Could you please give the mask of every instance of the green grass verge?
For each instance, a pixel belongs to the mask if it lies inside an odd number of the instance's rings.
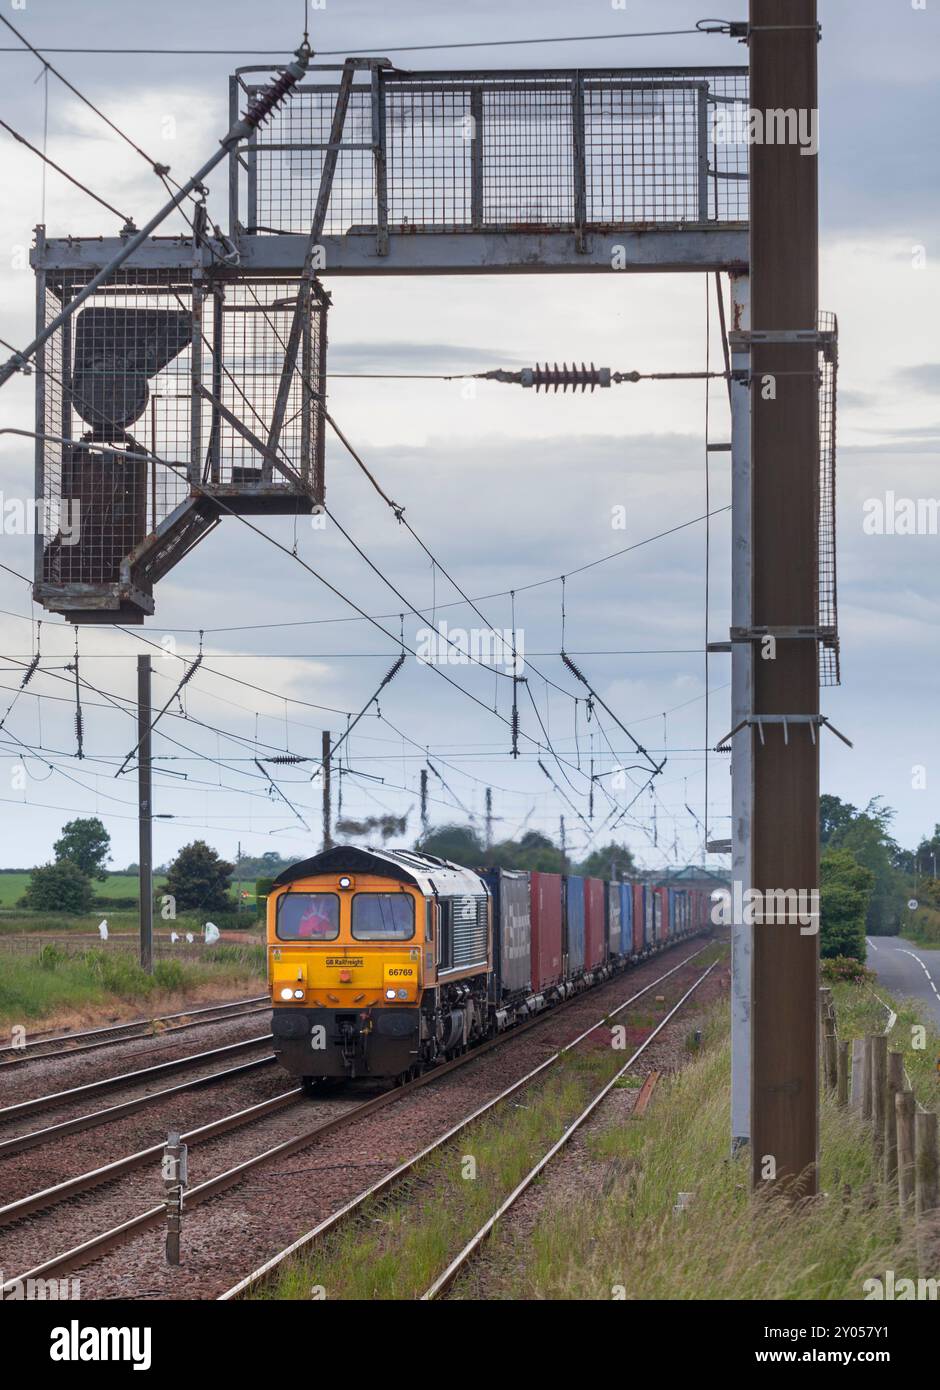
[[[365,1204],[357,1219],[320,1243],[315,1251],[288,1264],[272,1284],[260,1288],[253,1298],[294,1300],[311,1298],[311,1288],[322,1288],[331,1300],[398,1300],[419,1298],[455,1254],[576,1117],[601,1086],[621,1069],[630,1053],[600,1046],[567,1055],[543,1080],[495,1110],[432,1157],[388,1197]],[[678,997],[675,983],[663,987],[670,1002],[656,1005],[652,992],[641,1001],[641,1007],[622,1017],[632,1029],[655,1027]],[[727,946],[718,943],[696,960],[696,968],[727,956]],[[699,1050],[692,1028],[685,1043],[690,1054]],[[625,1079],[624,1086],[641,1084],[632,1076]]]
[[[690,1031],[687,1064],[677,1075],[661,1082],[647,1117],[592,1130],[562,1187],[550,1179],[537,1210],[497,1228],[480,1263],[454,1286],[451,1296],[492,1300],[862,1300],[865,1281],[893,1270],[898,1278],[918,1275],[911,1231],[875,1177],[870,1133],[855,1111],[840,1109],[827,1093],[821,1101],[821,1196],[794,1210],[779,1200],[750,1196],[748,1156],[729,1157],[730,1044],[727,1003],[708,1012],[699,1049]],[[258,1298],[309,1299],[316,1288],[332,1299],[408,1299],[418,1297],[553,1139],[611,1060],[590,1053],[524,1098],[524,1108],[501,1111],[463,1135],[393,1199],[371,1203],[359,1220],[287,1265]],[[877,990],[898,1014],[890,1045],[903,1051],[918,1098],[929,1107],[940,1103],[935,1063],[940,1038],[929,1028],[924,1049],[910,1047],[920,1021],[912,1008]],[[834,988],[841,1037],[861,1036],[884,1026],[885,1012],[867,986],[840,984]],[[463,1177],[467,1156],[476,1159],[476,1180]],[[675,1212],[679,1192],[694,1194],[684,1212]]]
[[[923,1021],[917,1002],[896,998],[876,983],[869,987],[838,984],[833,987],[833,998],[838,1020],[837,1027],[840,1038],[856,1038],[883,1031],[887,1018],[882,1002],[890,1006],[897,1016],[894,1026],[888,1034],[888,1050],[903,1052],[906,1070],[919,1101],[928,1109],[940,1110],[940,1074],[937,1069],[940,1052],[940,1033],[934,1025]]]
[[[570,1058],[535,1091],[527,1091],[513,1110],[500,1109],[460,1136],[439,1155],[427,1161],[419,1175],[396,1190],[392,1201],[368,1203],[358,1220],[324,1241],[312,1256],[291,1262],[274,1285],[258,1290],[259,1299],[310,1299],[312,1287],[322,1288],[331,1300],[408,1300],[418,1298],[463,1245],[583,1107],[600,1083],[622,1064],[625,1056],[606,1050]]]
[[[144,1002],[155,994],[192,992],[208,984],[254,989],[265,977],[264,949],[260,946],[219,944],[206,949],[198,961],[157,960],[152,976],[145,974],[130,951],[102,949],[76,951],[49,944],[33,955],[5,954],[0,961],[0,1026],[23,1024],[68,1011],[82,1012],[118,1000]]]

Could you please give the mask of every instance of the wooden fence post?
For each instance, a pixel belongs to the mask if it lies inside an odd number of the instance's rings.
[[[886,1183],[893,1184],[897,1178],[898,1166],[898,1148],[896,1095],[903,1092],[905,1083],[903,1053],[890,1051],[887,1057],[887,1090],[885,1110],[884,1157],[884,1175]]]
[[[837,1104],[841,1107],[847,1107],[849,1099],[849,1043],[846,1039],[838,1043],[837,1070]]]
[[[837,1041],[834,1015],[830,1014],[826,1019],[825,1050],[826,1084],[829,1091],[835,1091],[837,1086]]]
[[[940,1244],[940,1191],[938,1187],[937,1112],[917,1112],[915,1116],[915,1193],[916,1233],[919,1269],[922,1276],[933,1277]]]
[[[937,1112],[923,1111],[915,1114],[915,1209],[918,1220],[937,1208],[940,1201],[938,1189]]]
[[[861,1112],[863,1103],[864,1066],[866,1043],[864,1038],[857,1038],[852,1041],[851,1101],[851,1107]]]
[[[895,1096],[897,1133],[898,1196],[902,1213],[910,1214],[913,1207],[915,1180],[914,1140],[915,1128],[915,1098],[912,1090],[904,1089]]]
[[[863,1061],[862,1100],[862,1118],[870,1121],[872,1117],[872,1036],[868,1035],[865,1040]]]
[[[872,1107],[873,1145],[876,1166],[880,1167],[884,1152],[886,1100],[887,1092],[887,1038],[885,1034],[876,1034],[871,1036]],[[876,1171],[876,1177],[881,1176]]]

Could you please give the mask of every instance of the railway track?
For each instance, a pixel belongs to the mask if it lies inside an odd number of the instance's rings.
[[[187,1213],[234,1187],[264,1166],[287,1158],[415,1092],[490,1051],[559,1016],[566,1009],[586,999],[582,993],[550,1011],[394,1089],[352,1106],[322,1123],[271,1146],[185,1190],[184,1209]],[[165,1204],[159,1203],[35,1265],[0,1288],[0,1295],[20,1279],[49,1277],[83,1266],[166,1221]],[[155,1145],[25,1198],[0,1212],[0,1224],[9,1223],[73,1198],[157,1160],[163,1145]],[[187,1142],[202,1142],[263,1119],[297,1102],[299,1088],[191,1132]],[[638,991],[617,1010],[628,1005],[670,977],[707,948],[703,946]]]
[[[0,1048],[0,1075],[6,1067],[20,1068],[27,1062],[68,1057],[148,1036],[172,1036],[184,1031],[270,1010],[270,1001],[267,994],[200,1008],[73,1033],[27,1038],[21,1046],[6,1045]],[[180,1018],[188,1021],[176,1023]]]
[[[269,1033],[133,1071],[84,1083],[75,1087],[22,1101],[0,1108],[0,1125],[34,1114],[56,1109],[107,1091],[150,1082],[171,1074],[205,1065],[216,1060],[222,1060],[271,1042],[273,1036]],[[258,1061],[254,1065],[270,1065],[275,1059],[273,1053]]]
[[[272,1064],[276,1059],[273,1054],[250,1061],[155,1092],[149,1092],[139,1097],[79,1116],[0,1142],[0,1160],[56,1141],[70,1134],[98,1127],[115,1121],[149,1107],[158,1105],[174,1096],[224,1082]]]
[[[715,968],[717,961],[707,968],[699,978],[666,1015],[616,1074],[601,1087],[590,1101],[508,1195],[421,1296],[421,1301],[433,1301],[445,1295],[458,1277],[477,1256],[503,1217],[569,1143],[572,1138],[595,1112],[664,1028],[682,1008]]]
[[[373,1198],[386,1195],[428,1158],[439,1152],[456,1137],[489,1113],[543,1077],[600,1027],[621,1014],[688,964],[704,951],[704,947],[644,986],[573,1039],[411,1157],[378,1180],[289,1246],[221,1295],[219,1301],[231,1301],[263,1285],[277,1268],[299,1253],[308,1252],[314,1245],[358,1215]],[[612,1079],[595,1097],[561,1139],[504,1204],[507,1209],[584,1121],[715,968],[716,962],[710,965]],[[454,1261],[454,1268],[448,1267],[447,1287],[461,1266]],[[486,1235],[502,1213],[502,1207],[487,1223]],[[464,1262],[471,1256],[469,1247],[456,1258]],[[478,1232],[474,1240],[482,1243],[486,1236]]]

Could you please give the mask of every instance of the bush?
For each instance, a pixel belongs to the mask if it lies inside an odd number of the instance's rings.
[[[838,956],[824,960],[821,963],[821,978],[824,983],[830,985],[847,982],[859,984],[873,982],[877,979],[876,974],[859,961],[853,958],[844,956]]]
[[[153,974],[153,979],[159,987],[168,991],[181,990],[187,982],[187,972],[181,962],[172,960],[160,960],[154,965]]]
[[[33,868],[30,880],[22,900],[22,905],[32,910],[81,914],[91,912],[93,899],[90,879],[77,865],[68,860],[65,859]]]

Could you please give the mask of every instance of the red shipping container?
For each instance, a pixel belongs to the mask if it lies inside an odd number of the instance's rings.
[[[585,906],[585,969],[590,970],[603,964],[606,957],[605,926],[606,891],[604,882],[596,878],[586,878],[584,882]]]
[[[532,988],[537,991],[561,982],[562,977],[562,877],[557,874],[533,871],[530,878]]]
[[[633,949],[635,954],[641,954],[644,949],[645,911],[644,886],[640,884],[633,884]]]

